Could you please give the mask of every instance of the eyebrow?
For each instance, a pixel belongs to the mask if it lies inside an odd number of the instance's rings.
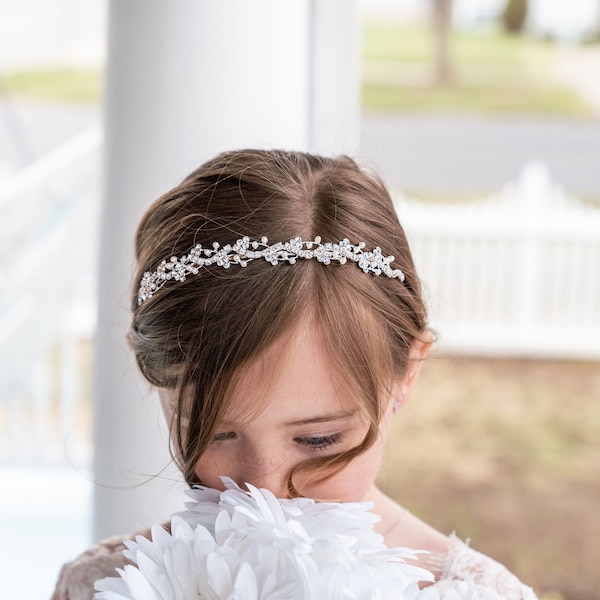
[[[289,427],[303,425],[320,423],[327,422],[344,420],[349,418],[355,416],[357,412],[356,410],[351,410],[353,411],[348,411],[332,413],[321,415],[314,417],[286,423],[285,426]]]

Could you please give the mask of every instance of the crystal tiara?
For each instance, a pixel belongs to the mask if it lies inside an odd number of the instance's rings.
[[[244,268],[248,262],[261,258],[274,266],[283,261],[293,265],[299,259],[315,259],[319,262],[327,265],[334,261],[344,264],[348,261],[353,261],[366,273],[405,280],[404,273],[399,269],[392,269],[389,264],[396,259],[393,255],[384,256],[380,248],[376,247],[371,251],[364,251],[365,242],[354,245],[346,238],[337,243],[326,242],[321,244],[321,236],[316,236],[314,240],[305,241],[300,237],[293,238],[287,242],[280,242],[269,245],[267,237],[262,237],[260,241],[252,241],[248,236],[238,240],[232,245],[228,244],[222,247],[215,241],[210,248],[203,248],[201,244],[196,245],[187,255],[178,258],[174,256],[167,260],[163,260],[154,272],[145,272],[141,280],[138,292],[138,306],[150,298],[170,280],[184,281],[188,275],[196,275],[201,267],[215,265],[227,269],[234,263]]]

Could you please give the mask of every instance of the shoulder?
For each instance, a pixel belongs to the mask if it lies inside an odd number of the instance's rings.
[[[493,559],[481,553],[474,550],[455,536],[451,536],[448,551],[445,555],[431,555],[428,568],[438,573],[438,580],[436,584],[440,592],[448,590],[458,592],[459,596],[465,600],[475,599],[504,600],[537,600],[537,596],[532,589],[524,584],[512,573],[505,567]]]
[[[138,535],[150,538],[150,529],[136,532],[130,535],[117,536],[106,539],[91,547],[73,561],[64,565],[60,572],[54,593],[51,600],[92,600],[94,593],[94,581],[106,577],[117,576],[116,569],[131,563],[122,553],[126,549],[125,541],[135,539]]]

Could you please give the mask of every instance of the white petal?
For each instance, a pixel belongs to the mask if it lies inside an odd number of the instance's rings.
[[[192,558],[192,554],[190,544],[185,541],[178,540],[179,543],[175,544],[165,552],[165,559],[166,575],[168,578],[174,599],[186,598],[194,589],[193,581],[194,573],[191,568]]]
[[[98,600],[117,600],[128,599],[130,598],[126,583],[122,576],[124,573],[123,569],[118,568],[115,570],[119,573],[120,577],[108,577],[97,580],[94,584],[94,589],[99,592],[95,594],[94,598]]]
[[[238,571],[233,588],[233,594],[232,598],[236,600],[258,600],[258,588],[255,574],[252,568],[247,563],[243,563]]]
[[[139,553],[137,562],[139,570],[154,592],[156,596],[162,600],[166,600],[172,597],[172,587],[170,584],[165,567],[165,561],[166,557],[163,554],[159,563],[154,562],[151,558],[144,554]]]
[[[175,537],[179,539],[183,539],[191,541],[193,539],[194,535],[193,531],[191,527],[182,517],[174,516],[171,521],[171,537]],[[153,527],[153,540],[155,533]],[[169,535],[166,531],[165,533],[167,536]]]
[[[136,536],[136,556],[143,554],[145,555],[156,564],[162,564],[164,556],[163,557],[164,548],[170,543],[171,539],[168,533],[161,526],[154,526],[152,529],[152,541],[141,536]],[[161,539],[163,535],[168,538],[168,542],[164,543]],[[136,557],[135,562],[140,563]],[[162,534],[157,533],[160,530]]]
[[[130,565],[126,565],[122,576],[125,581],[129,592],[129,596],[127,596],[133,600],[168,600],[158,598],[148,581],[137,568]]]
[[[123,595],[120,593],[112,591],[101,591],[94,594],[94,600],[130,600],[131,596],[127,595]]]
[[[233,581],[232,575],[226,560],[214,553],[207,557],[207,570],[209,577],[209,584],[216,594],[217,598],[227,598],[231,592]]]

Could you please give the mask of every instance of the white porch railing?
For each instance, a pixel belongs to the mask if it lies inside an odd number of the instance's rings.
[[[95,322],[96,244],[98,222],[101,136],[97,128],[85,133],[6,181],[0,182],[0,462],[62,462],[65,458],[65,443],[69,460],[84,461],[90,452],[90,404],[83,374],[89,372],[89,349]]]
[[[466,205],[440,205],[424,204],[397,196],[396,205],[413,247],[418,270],[425,282],[430,301],[432,324],[439,331],[441,348],[447,351],[470,354],[600,359],[600,209],[584,204],[553,183],[544,165],[532,163],[525,167],[517,181],[506,186],[502,192],[482,201]]]
[[[396,206],[412,244],[417,266],[424,280],[431,307],[432,325],[438,330],[442,351],[473,354],[600,359],[600,209],[582,204],[551,181],[542,165],[527,166],[516,183],[509,184],[501,193],[469,205],[432,205],[396,195]],[[67,460],[86,464],[91,454],[91,424],[90,379],[92,343],[95,323],[96,257],[100,186],[101,132],[92,129],[0,186],[0,462],[59,463]]]

